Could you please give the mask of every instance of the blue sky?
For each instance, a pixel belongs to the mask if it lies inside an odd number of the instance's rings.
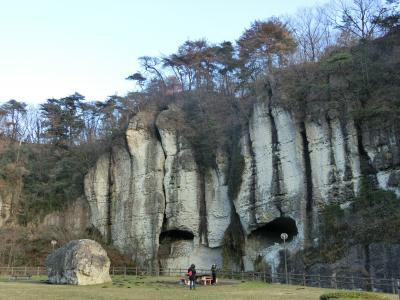
[[[138,0],[0,0],[0,103],[12,99],[34,103],[44,102],[48,98],[58,98],[77,92],[85,95],[88,100],[104,100],[108,96],[113,94],[124,95],[133,88],[132,83],[124,79],[138,69],[137,58],[144,55],[156,56],[175,52],[178,46],[188,39],[205,38],[211,42],[220,42],[224,40],[235,41],[253,20],[294,13],[297,8],[327,2],[323,0],[274,1],[260,0],[204,0],[200,1],[180,0]]]

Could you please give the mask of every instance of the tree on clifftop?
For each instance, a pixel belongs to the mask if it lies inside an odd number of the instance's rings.
[[[3,121],[4,125],[1,127],[4,127],[4,134],[13,140],[17,140],[17,138],[22,138],[23,133],[21,132],[22,122],[21,123],[22,118],[27,112],[26,108],[27,104],[23,102],[15,101],[17,100],[12,99],[0,106],[0,116],[2,116]]]
[[[85,126],[80,114],[80,105],[84,98],[81,94],[76,93],[67,97],[59,99],[48,99],[47,102],[41,105],[41,112],[44,119],[45,132],[45,136],[51,140],[53,144],[66,146],[70,146],[79,141],[79,135]]]
[[[255,21],[250,28],[246,30],[238,40],[239,51],[239,55],[249,75],[252,79],[265,70],[268,74],[272,71],[273,67],[281,67],[287,64],[287,55],[294,52],[296,45],[291,33],[285,24],[276,18],[274,18],[267,21]]]

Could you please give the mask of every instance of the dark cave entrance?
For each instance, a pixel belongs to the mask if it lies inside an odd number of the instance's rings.
[[[194,238],[194,236],[192,232],[181,230],[169,230],[161,233],[159,237],[159,243],[161,244],[165,244],[172,243],[176,241],[187,240],[193,240]]]
[[[159,237],[159,244],[158,257],[161,258],[168,258],[171,254],[171,252],[173,248],[173,244],[175,244],[181,242],[188,242],[193,241],[194,237],[193,233],[189,231],[181,230],[168,230],[162,232]]]
[[[298,234],[298,230],[295,222],[293,218],[287,217],[279,217],[270,222],[263,226],[255,230],[249,235],[249,239],[253,239],[258,241],[267,246],[272,245],[275,243],[284,243],[280,236],[283,232],[288,234],[288,238],[286,242],[290,242]]]

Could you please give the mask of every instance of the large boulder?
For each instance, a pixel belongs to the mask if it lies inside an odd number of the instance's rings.
[[[92,240],[85,239],[71,241],[48,256],[45,262],[48,274],[49,282],[57,284],[66,284],[83,285],[98,284],[111,281],[109,273],[110,261],[105,250],[101,246],[100,244]]]

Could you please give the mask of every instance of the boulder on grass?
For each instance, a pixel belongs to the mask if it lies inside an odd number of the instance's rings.
[[[61,284],[87,285],[104,283],[112,281],[109,274],[110,262],[106,252],[99,243],[88,239],[72,240],[62,247],[53,252],[47,257],[45,262],[49,280],[50,283]]]

